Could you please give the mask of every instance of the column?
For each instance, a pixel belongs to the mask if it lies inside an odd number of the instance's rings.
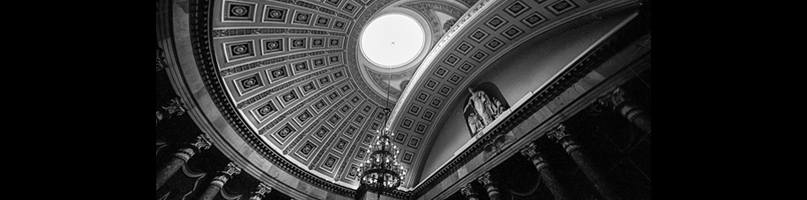
[[[172,155],[171,160],[157,172],[156,179],[156,188],[159,189],[165,182],[169,178],[183,165],[195,154],[202,150],[209,149],[211,145],[202,135],[198,135],[195,142],[189,144],[189,147],[183,148],[178,151]]]
[[[463,195],[465,195],[468,200],[479,200],[479,199],[476,192],[473,189],[471,182],[470,182],[460,189],[460,190]]]
[[[184,107],[184,105],[181,101],[180,97],[174,97],[176,98],[172,98],[166,106],[161,106],[161,109],[156,110],[156,125],[158,125],[161,121],[165,119],[169,119],[175,116],[180,116],[184,114],[186,110]]]
[[[624,89],[618,88],[615,90],[607,94],[600,99],[599,103],[603,104],[617,111],[628,120],[646,133],[651,133],[651,116],[645,107],[639,104],[635,101],[630,98],[628,93],[626,93]]]
[[[272,188],[268,186],[268,185],[264,183],[261,183],[257,186],[256,191],[252,192],[250,197],[249,200],[261,200],[264,196],[267,193],[271,192]]]
[[[613,200],[622,199],[617,195],[616,191],[611,184],[604,180],[601,173],[598,168],[595,168],[591,161],[587,156],[582,145],[576,141],[574,136],[568,134],[565,126],[561,124],[554,129],[547,132],[547,136],[557,142],[562,144],[562,146],[571,157],[581,170],[592,183],[601,196],[607,200]]]
[[[497,187],[495,187],[494,183],[491,178],[490,176],[490,172],[486,172],[478,178],[478,180],[483,186],[486,190],[490,199],[493,200],[498,200],[499,198],[499,191]]]
[[[230,162],[225,168],[224,170],[220,171],[221,175],[217,176],[211,181],[210,185],[205,191],[199,198],[199,200],[211,200],[215,198],[216,194],[218,194],[221,189],[226,182],[235,175],[240,174],[241,169],[237,167],[234,163]]]
[[[555,170],[551,168],[548,162],[546,162],[545,154],[539,151],[535,143],[530,143],[527,147],[521,150],[521,154],[528,158],[528,160],[532,161],[539,173],[541,181],[550,191],[553,195],[555,200],[567,200],[578,199],[573,191],[569,186],[564,184],[559,178],[560,177],[559,173]]]

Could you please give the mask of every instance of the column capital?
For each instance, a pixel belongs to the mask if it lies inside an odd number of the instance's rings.
[[[171,99],[170,100],[167,106],[162,106],[162,108],[172,115],[176,113],[177,117],[179,115],[185,114],[183,113],[187,110],[184,108],[184,104],[181,102],[181,98],[179,97],[175,97]]]
[[[200,134],[196,137],[196,141],[190,144],[195,147],[199,150],[205,150],[210,148],[211,144],[211,143]]]
[[[609,107],[614,108],[619,105],[627,101],[624,90],[618,87],[614,90],[614,91],[610,92],[603,96],[598,100],[598,102]]]
[[[211,145],[211,143],[206,140],[202,135],[198,135],[195,142],[192,142],[188,144],[191,146],[196,148],[194,149],[189,147],[187,148],[182,148],[176,153],[173,155],[185,161],[186,162],[199,151],[207,149],[209,149]]]
[[[493,182],[491,178],[490,172],[486,172],[479,177],[478,176],[478,180],[481,184],[486,185],[492,184]]]
[[[557,127],[547,132],[547,137],[556,141],[556,142],[570,135],[567,133],[565,125],[561,124],[560,123]]]
[[[250,198],[250,200],[261,200],[264,196],[267,193],[271,192],[272,188],[268,185],[264,183],[259,183],[255,190]]]
[[[255,193],[262,195],[266,195],[264,194],[269,193],[272,191],[272,188],[268,185],[264,183],[260,183],[257,187]]]
[[[227,166],[222,170],[218,172],[222,173],[222,174],[218,176],[214,177],[213,182],[212,180],[211,185],[214,185],[219,187],[223,187],[223,186],[229,179],[235,175],[240,174],[241,170],[241,169],[231,162],[227,164]]]
[[[226,175],[231,177],[237,175],[241,173],[241,168],[237,167],[233,162],[229,162],[231,163],[228,163],[224,170],[220,171],[221,173],[226,174]]]
[[[570,153],[578,150],[582,148],[582,145],[576,141],[572,135],[570,135],[565,126],[561,124],[562,125],[560,125],[554,129],[548,132],[547,135],[550,139],[552,139],[561,144],[567,153]]]
[[[474,196],[478,194],[474,191],[472,186],[470,182],[465,185],[465,186],[460,189],[462,194],[466,196],[467,197],[474,195]]]
[[[537,148],[535,144],[531,142],[531,143],[522,149],[520,150],[521,154],[529,159],[535,155],[537,154]]]
[[[171,99],[170,99],[168,104],[164,106],[160,106],[162,107],[156,111],[156,124],[154,125],[159,125],[161,120],[165,119],[169,119],[175,116],[179,116],[184,114],[186,110],[185,105],[181,102],[181,98],[179,97],[175,97]]]

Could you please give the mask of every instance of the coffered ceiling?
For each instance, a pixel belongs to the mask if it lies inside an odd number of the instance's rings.
[[[435,138],[451,107],[474,79],[494,61],[514,47],[563,23],[604,8],[622,0],[468,0],[448,1],[426,0],[213,0],[210,5],[210,43],[217,82],[205,82],[206,88],[219,84],[230,103],[221,105],[231,105],[236,113],[224,112],[231,124],[246,124],[248,129],[236,129],[245,141],[262,141],[248,145],[266,159],[269,154],[281,154],[284,162],[292,163],[295,170],[302,170],[334,184],[354,189],[358,187],[356,169],[375,133],[385,125],[384,106],[394,106],[388,125],[394,133],[393,141],[401,148],[400,162],[410,170],[402,187],[407,191],[417,185],[420,171],[431,147],[429,141]],[[363,27],[380,13],[398,11],[416,15],[428,35],[427,49],[408,68],[397,71],[386,77],[361,56],[357,42]]]
[[[442,1],[336,0],[305,1],[299,0],[256,1],[240,0],[221,0],[212,2],[211,34],[213,51],[221,82],[241,118],[264,143],[251,148],[261,148],[277,152],[301,169],[308,170],[317,176],[344,186],[357,187],[355,170],[367,151],[366,147],[384,123],[383,108],[387,105],[392,106],[424,56],[414,62],[410,68],[394,74],[395,84],[387,84],[390,78],[383,78],[383,72],[366,66],[368,62],[359,54],[357,41],[363,26],[374,17],[387,10],[404,9],[420,18],[430,38],[424,55],[446,30],[442,26],[451,20],[456,21],[473,1],[446,2]],[[414,167],[425,133],[421,131],[410,135],[398,135],[395,139],[401,149],[400,161],[408,168]],[[386,92],[395,94],[390,101],[386,101]],[[407,177],[408,181],[403,187],[410,187],[412,178]]]

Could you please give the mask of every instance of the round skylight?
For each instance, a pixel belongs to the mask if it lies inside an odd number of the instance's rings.
[[[364,54],[371,62],[385,68],[392,68],[401,66],[413,60],[420,52],[424,44],[424,32],[421,26],[411,17],[401,14],[388,14],[379,17],[370,22],[361,35],[361,47]]]

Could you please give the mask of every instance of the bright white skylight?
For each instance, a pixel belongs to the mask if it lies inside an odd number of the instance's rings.
[[[390,68],[397,67],[410,61],[417,56],[424,44],[424,33],[422,27],[411,17],[400,14],[388,14],[379,17],[371,21],[361,36],[361,48],[368,59],[382,67]]]

